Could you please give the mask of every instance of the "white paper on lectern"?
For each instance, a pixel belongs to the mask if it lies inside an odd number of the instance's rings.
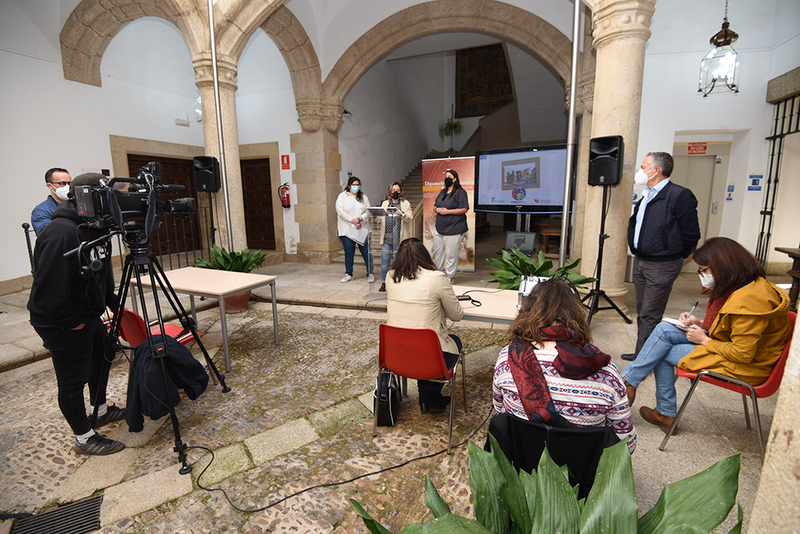
[[[346,235],[347,237],[356,242],[360,245],[364,244],[367,238],[369,233],[367,228],[364,226],[358,229],[356,225],[352,225]]]

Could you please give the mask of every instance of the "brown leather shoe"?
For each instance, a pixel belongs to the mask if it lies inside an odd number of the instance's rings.
[[[665,434],[669,432],[670,427],[674,421],[674,417],[665,416],[661,414],[655,409],[644,406],[640,408],[640,414],[646,422],[659,426],[660,428]],[[672,436],[677,434],[677,426],[672,432]]]
[[[633,386],[625,380],[624,379],[624,384],[626,388],[628,400],[629,400],[629,406],[631,407],[633,406],[636,394],[636,387]]]

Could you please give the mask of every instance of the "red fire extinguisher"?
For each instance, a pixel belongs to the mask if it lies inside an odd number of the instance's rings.
[[[288,183],[285,183],[280,186],[279,191],[280,196],[283,208],[288,208],[291,206],[290,195],[290,189]]]

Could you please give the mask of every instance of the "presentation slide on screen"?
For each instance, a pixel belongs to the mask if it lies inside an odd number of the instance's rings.
[[[516,206],[563,206],[563,192],[566,164],[566,149],[553,149],[549,150],[509,152],[479,155],[477,203],[483,205]]]

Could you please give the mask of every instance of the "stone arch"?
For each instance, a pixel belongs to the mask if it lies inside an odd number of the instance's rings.
[[[268,34],[278,47],[285,60],[290,72],[295,100],[298,109],[299,119],[304,130],[309,131],[315,131],[319,129],[322,118],[319,109],[323,106],[321,70],[317,56],[313,46],[301,23],[287,7],[281,5],[260,27]]]
[[[104,52],[112,38],[127,24],[137,19],[148,16],[157,17],[168,21],[176,25],[184,36],[193,57],[203,50],[203,33],[195,32],[205,26],[199,8],[190,0],[117,0],[113,7],[108,8],[102,0],[82,0],[70,14],[60,33],[60,41],[63,71],[65,79],[97,86],[101,86],[100,66]]]
[[[510,5],[491,0],[437,0],[410,7],[383,20],[360,37],[339,59],[323,83],[324,94],[329,102],[341,104],[348,93],[362,75],[382,57],[398,46],[410,40],[432,34],[450,31],[474,31],[506,39],[542,58],[566,83],[570,77],[571,55],[571,41],[554,27],[534,14]]]

